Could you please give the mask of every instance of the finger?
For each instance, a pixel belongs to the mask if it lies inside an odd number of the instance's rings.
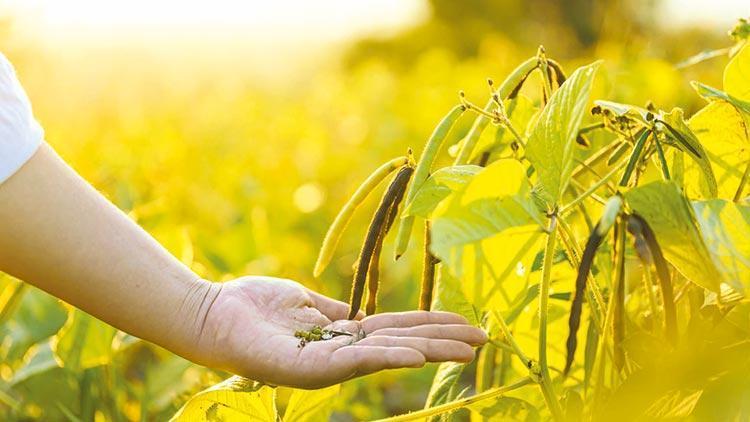
[[[460,341],[441,339],[435,339],[416,337],[380,336],[370,336],[356,343],[359,345],[395,347],[407,347],[419,351],[425,358],[429,362],[441,362],[450,361],[466,363],[471,362],[475,356],[474,349],[466,343]]]
[[[369,334],[369,336],[386,336],[409,337],[417,337],[437,339],[445,339],[458,341],[476,346],[485,344],[488,340],[487,335],[482,329],[476,327],[459,324],[426,324],[412,327],[394,328],[392,327],[379,329]]]
[[[349,311],[349,304],[328,297],[308,289],[308,293],[312,300],[314,306],[323,314],[333,321],[347,319]],[[361,320],[366,315],[360,310],[354,320]]]
[[[411,311],[409,312],[377,314],[372,316],[367,317],[362,320],[363,327],[366,333],[370,333],[382,328],[395,327],[408,327],[426,324],[468,324],[468,322],[464,317],[457,314],[448,312],[424,311]]]
[[[340,375],[342,379],[346,379],[387,369],[408,368],[418,368],[424,366],[426,361],[425,356],[415,349],[403,347],[367,346],[353,345],[339,348],[329,357],[332,370]]]

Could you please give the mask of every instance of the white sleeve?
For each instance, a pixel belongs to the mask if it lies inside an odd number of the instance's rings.
[[[20,168],[36,152],[44,137],[43,129],[33,116],[29,100],[19,81],[11,64],[1,52],[0,54],[0,183],[2,183]]]

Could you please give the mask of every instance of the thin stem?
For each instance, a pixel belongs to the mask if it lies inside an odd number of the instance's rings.
[[[585,133],[599,129],[601,129],[605,127],[605,123],[599,122],[601,123],[597,123],[586,126],[584,126],[580,128],[578,133],[581,134],[585,134]]]
[[[515,353],[515,351],[512,347],[512,346],[507,343],[504,343],[504,342],[491,339],[488,339],[488,343],[493,346],[499,349],[510,352],[511,353]]]
[[[738,187],[733,199],[735,203],[741,199],[744,188],[750,175],[750,161],[749,159],[742,176]]]
[[[572,201],[564,206],[560,210],[560,214],[563,215],[569,211],[577,205],[582,201],[593,194],[601,187],[605,184],[624,166],[628,163],[628,160],[624,160],[622,161],[585,191]]]
[[[579,166],[574,169],[572,173],[572,177],[575,178],[579,176],[582,172],[599,163],[603,159],[609,156],[621,143],[614,141],[609,144],[592,155],[584,161],[579,164]]]
[[[560,421],[564,420],[564,416],[559,402],[554,391],[549,371],[547,355],[547,334],[548,306],[552,266],[558,227],[556,214],[552,214],[550,220],[547,232],[548,236],[545,248],[542,270],[542,279],[540,284],[539,301],[539,351],[540,385],[545,400],[554,419]]]
[[[512,334],[504,319],[498,311],[494,310],[491,312],[498,322],[502,333],[512,350],[520,359],[526,368],[530,368],[531,361],[523,351],[518,344]]]
[[[487,390],[476,395],[422,410],[375,421],[378,422],[402,422],[422,419],[446,413],[460,409],[472,404],[499,396],[527,385],[533,383],[532,377],[525,377],[511,384]]]

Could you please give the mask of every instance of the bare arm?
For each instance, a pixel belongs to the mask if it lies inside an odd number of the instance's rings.
[[[15,174],[0,186],[0,269],[40,288],[123,330],[150,341],[158,343],[188,358],[192,357],[188,345],[202,314],[216,294],[208,283],[200,281],[199,277],[170,254],[163,247],[81,178],[44,143],[33,157]]]
[[[220,284],[202,280],[68,167],[51,148],[44,143],[31,159],[16,173],[0,185],[0,269],[40,288],[127,332],[160,345],[193,361],[275,384],[305,387],[320,387],[383,369],[422,366],[426,361],[471,360],[474,354],[471,346],[484,343],[487,337],[481,330],[467,326],[466,320],[455,314],[436,312],[412,312],[374,315],[358,321],[334,322],[346,318],[347,305],[310,291],[295,282],[267,277],[248,277]],[[313,343],[301,348],[294,330],[330,325],[344,327],[361,335]]]

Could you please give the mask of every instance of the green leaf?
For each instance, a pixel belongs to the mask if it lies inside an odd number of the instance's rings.
[[[503,396],[493,401],[489,400],[479,402],[468,406],[471,411],[477,413],[489,421],[497,420],[508,421],[522,421],[527,422],[540,421],[541,417],[539,412],[535,406],[527,401],[519,398]]]
[[[718,189],[717,197],[729,199],[733,198],[738,187],[745,167],[750,157],[750,141],[748,137],[747,122],[736,108],[724,100],[711,102],[699,111],[689,120],[688,124],[692,132],[697,136],[710,160],[717,182]],[[701,170],[695,161],[687,161],[683,163],[684,173],[684,185],[686,193],[693,198],[700,196],[701,184],[697,182],[700,178]]]
[[[628,116],[637,118],[643,122],[647,122],[646,115],[650,112],[647,109],[632,105],[603,100],[597,100],[593,102],[603,109],[611,110],[615,116]]]
[[[649,225],[653,230],[667,260],[681,273],[692,282],[709,290],[718,292],[720,276],[715,266],[695,224],[691,206],[678,187],[674,182],[658,181],[634,188],[625,194],[626,201],[633,210],[646,220]]]
[[[702,390],[672,390],[657,398],[649,407],[646,411],[647,417],[661,420],[666,419],[687,418],[693,411],[703,392]]]
[[[69,314],[68,320],[52,341],[53,349],[62,366],[70,370],[75,371],[109,363],[114,353],[112,343],[117,331],[116,329],[78,309],[72,309]]]
[[[727,93],[696,81],[692,81],[691,84],[698,94],[705,99],[709,101],[713,101],[722,100],[730,103],[740,111],[746,114],[750,114],[750,102],[742,100]]]
[[[532,200],[523,167],[516,160],[500,160],[483,169],[461,190],[453,193],[440,204],[433,214],[432,229],[432,251],[461,283],[467,298],[471,304],[479,308],[489,306],[501,291],[503,281],[513,275],[523,276],[531,263],[538,240],[541,236],[540,224],[543,218]]]
[[[570,77],[551,97],[548,103],[542,111],[534,129],[531,133],[526,146],[526,156],[537,171],[538,181],[542,188],[541,196],[551,205],[558,204],[562,195],[566,188],[572,172],[573,162],[574,145],[583,116],[586,111],[595,74],[600,62],[595,62],[590,65],[579,68]]]
[[[440,265],[438,276],[435,282],[435,292],[433,302],[432,309],[438,311],[444,311],[456,313],[465,317],[471,325],[479,325],[479,319],[475,309],[468,301],[460,285],[458,280],[451,275],[444,265]]]
[[[458,394],[457,384],[465,366],[464,364],[453,362],[445,362],[440,364],[434,378],[425,403],[425,409],[447,403],[457,398]]]
[[[29,351],[26,358],[28,362],[16,371],[9,384],[14,385],[20,383],[34,376],[59,367],[59,365],[54,355],[53,351],[48,341],[34,346]]]
[[[750,285],[750,206],[736,204],[730,201],[717,199],[709,201],[693,201],[692,205],[704,239],[713,260],[722,275],[722,280],[741,292],[746,291]]]
[[[667,132],[671,137],[678,138],[678,144],[685,143],[690,147],[685,149],[689,155],[696,163],[702,172],[701,185],[704,188],[703,197],[711,198],[716,197],[718,191],[716,179],[710,162],[706,152],[698,139],[684,119],[683,111],[679,108],[675,108],[669,113],[663,114],[662,120],[669,125]],[[689,151],[695,151],[699,154],[697,155]]]
[[[724,90],[730,95],[745,101],[750,101],[750,44],[746,44],[730,61],[724,70],[723,81]]]
[[[478,173],[482,170],[482,167],[470,165],[455,166],[442,168],[433,173],[418,190],[411,202],[406,205],[401,216],[407,216],[414,215],[427,218],[439,203],[454,191],[458,190],[465,185]]]
[[[201,421],[234,420],[271,422],[276,422],[278,416],[275,403],[275,388],[238,376],[234,376],[193,396],[173,417],[172,421]]]
[[[291,395],[286,409],[282,420],[290,422],[312,422],[328,420],[332,410],[332,406],[341,389],[341,384],[317,390],[303,390],[295,389]]]

